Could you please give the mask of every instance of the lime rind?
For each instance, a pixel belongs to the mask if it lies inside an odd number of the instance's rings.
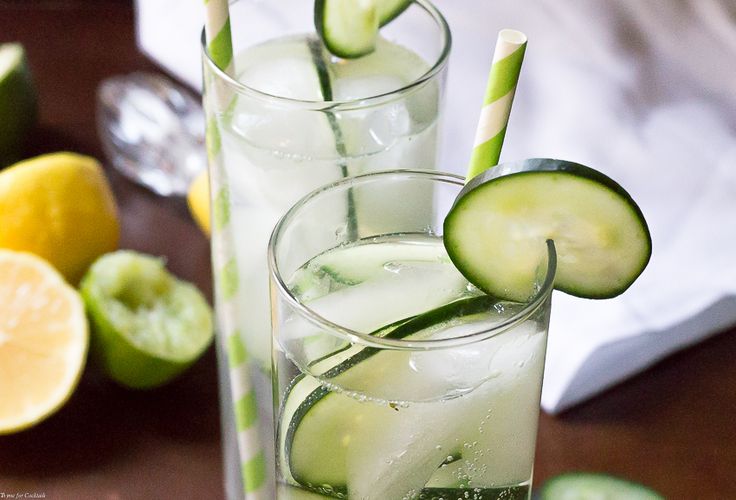
[[[17,43],[0,44],[0,168],[19,160],[25,138],[35,125],[38,115],[37,97],[30,70],[27,63],[25,51],[22,45]]]

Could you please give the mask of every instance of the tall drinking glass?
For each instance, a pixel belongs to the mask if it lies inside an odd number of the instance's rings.
[[[464,180],[454,175],[422,171],[393,171],[376,173],[340,181],[312,192],[291,208],[275,228],[269,247],[274,353],[274,385],[276,422],[277,498],[424,499],[529,499],[551,298],[556,264],[554,245],[550,242],[536,272],[535,294],[524,302],[512,302],[481,293],[454,268],[442,244],[443,221]],[[352,213],[346,203],[349,196],[365,201]],[[354,233],[344,230],[353,220]]]
[[[242,460],[262,460],[260,468],[267,472],[273,468],[272,442],[270,328],[266,251],[269,235],[277,221],[304,193],[341,178],[387,168],[433,169],[436,163],[438,118],[450,45],[450,34],[444,19],[427,0],[419,0],[382,30],[374,53],[354,60],[339,60],[328,54],[315,34],[311,0],[250,1],[240,0],[229,6],[234,58],[231,72],[215,65],[203,41],[204,102],[207,119],[207,136],[212,202],[212,239],[216,305],[226,487],[228,498],[242,497]],[[265,440],[266,457],[258,457],[249,448],[248,433],[255,433]],[[349,211],[364,210],[364,200],[349,195]],[[251,428],[257,419],[262,427]]]

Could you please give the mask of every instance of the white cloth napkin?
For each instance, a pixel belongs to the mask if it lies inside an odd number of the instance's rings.
[[[736,4],[731,0],[542,0],[436,0],[452,29],[453,41],[443,133],[442,169],[465,173],[497,32],[507,26],[525,31],[530,39],[501,160],[541,156],[569,159],[595,167],[619,181],[640,204],[652,231],[654,249],[649,268],[623,296],[605,301],[583,300],[555,293],[542,404],[548,413],[561,411],[646,368],[668,354],[736,324]],[[199,38],[202,15],[200,3],[177,0],[138,0],[138,42],[142,50],[170,71],[195,87],[200,85]]]

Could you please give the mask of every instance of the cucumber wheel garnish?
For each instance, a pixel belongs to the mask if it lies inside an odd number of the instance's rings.
[[[379,27],[383,26],[395,18],[410,5],[412,0],[315,0],[315,25],[318,33],[331,53],[342,58],[356,58],[374,51]]]
[[[554,240],[558,259],[555,288],[576,296],[588,298],[610,298],[625,291],[643,271],[651,256],[651,237],[641,210],[623,188],[604,174],[583,165],[566,161],[547,159],[529,159],[496,166],[475,177],[464,187],[444,222],[444,243],[450,257],[460,272],[471,282],[487,293],[515,300],[526,300],[533,294],[537,268],[544,257],[546,239]]]
[[[409,7],[413,0],[374,0],[374,2],[378,11],[379,24],[380,28],[387,24]]]
[[[580,500],[595,499],[622,500],[665,500],[662,495],[642,485],[602,473],[572,472],[557,476],[548,480],[543,486],[538,495],[539,500]]]

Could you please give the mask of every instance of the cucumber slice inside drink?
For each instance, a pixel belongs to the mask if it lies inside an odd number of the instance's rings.
[[[544,484],[538,495],[539,500],[591,500],[595,499],[618,500],[663,500],[664,496],[642,485],[602,473],[594,473],[574,472],[560,475],[550,479]]]
[[[277,349],[275,357],[279,398],[277,438],[279,481],[329,497],[378,499],[395,498],[455,498],[506,498],[511,491],[528,491],[546,335],[540,310],[534,310],[535,317],[519,315],[528,305],[483,294],[464,279],[449,260],[440,238],[411,233],[386,235],[332,248],[303,264],[288,281],[290,289],[299,286],[303,293],[297,300],[323,321],[314,321],[286,310],[276,333]],[[332,333],[326,321],[352,330],[362,341]],[[477,343],[473,335],[485,332],[490,336]]]
[[[353,346],[316,361],[310,368],[312,373],[321,374],[319,379],[302,375],[296,377],[286,392],[280,415],[279,441],[281,469],[292,483],[318,489],[324,493],[343,493],[347,491],[346,452],[345,439],[352,431],[344,425],[353,426],[352,416],[375,410],[374,418],[381,418],[382,413],[377,406],[356,401],[340,399],[337,394],[324,385],[324,381],[341,381],[343,377],[358,378],[369,381],[371,377],[377,377],[376,383],[381,384],[391,366],[381,360],[380,348]],[[492,309],[500,301],[496,298],[485,295],[458,300],[416,316],[395,322],[373,333],[375,337],[405,339],[452,320],[485,312]],[[461,450],[451,450],[443,453],[456,459],[461,456]],[[320,459],[315,461],[315,450],[320,450]],[[319,489],[322,485],[330,485],[330,491]]]
[[[642,212],[627,192],[613,180],[601,173],[583,165],[567,161],[547,159],[530,159],[500,165],[486,171],[471,180],[460,193],[444,222],[444,243],[450,257],[457,268],[468,280],[487,293],[515,300],[525,300],[534,293],[533,284],[538,263],[543,260],[546,240],[553,239],[558,255],[558,264],[555,288],[575,296],[598,299],[614,297],[625,291],[643,271],[651,256],[651,237]]]
[[[374,50],[379,27],[384,26],[399,15],[410,5],[412,0],[315,0],[315,25],[317,30],[329,51],[336,56],[344,58],[356,58],[368,54]]]
[[[308,302],[325,294],[331,286],[353,286],[374,278],[376,274],[386,267],[401,267],[420,266],[441,260],[449,263],[449,259],[444,255],[438,256],[437,250],[432,246],[418,244],[414,245],[395,245],[387,244],[379,246],[357,246],[348,253],[328,252],[314,258],[308,268],[298,270],[292,280],[292,292],[304,302]],[[395,259],[397,248],[402,248],[402,259]]]

